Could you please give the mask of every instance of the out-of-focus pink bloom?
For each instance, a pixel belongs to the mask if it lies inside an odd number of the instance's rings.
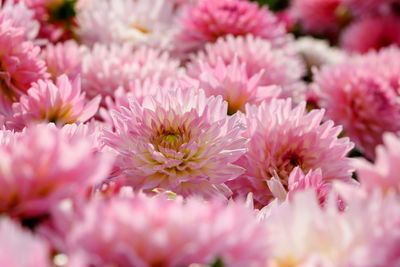
[[[266,236],[265,226],[257,222],[252,211],[242,203],[232,203],[228,205],[219,201],[206,202],[196,199],[189,199],[185,201],[181,198],[170,200],[162,195],[153,199],[140,194],[136,196],[117,197],[110,199],[101,199],[93,201],[84,208],[82,217],[74,220],[71,230],[65,233],[68,251],[72,254],[76,253],[81,254],[86,262],[86,266],[102,266],[113,264],[120,266],[188,266],[193,263],[211,265],[219,259],[225,266],[265,266],[269,253]]]
[[[383,137],[384,145],[377,146],[376,159],[374,164],[373,164],[363,159],[360,159],[354,163],[356,168],[357,176],[361,184],[362,189],[371,194],[379,190],[381,193],[386,194],[394,192],[400,196],[400,171],[398,163],[400,159],[400,141],[398,137],[391,133],[386,133]]]
[[[291,48],[277,48],[269,41],[254,37],[251,35],[235,37],[230,35],[224,38],[220,38],[213,44],[206,44],[204,52],[200,51],[197,55],[192,57],[192,61],[188,66],[187,71],[190,76],[197,76],[200,71],[200,63],[203,62],[213,67],[216,67],[218,58],[222,58],[226,65],[232,64],[234,59],[237,58],[240,64],[246,63],[246,71],[249,78],[263,71],[258,84],[262,86],[276,85],[281,86],[284,90],[285,95],[290,95],[295,88],[301,87],[300,82],[302,77],[305,73],[305,67],[301,60]]]
[[[1,19],[6,20],[12,20],[12,26],[18,28],[24,28],[25,36],[25,40],[31,40],[35,39],[38,33],[40,25],[34,18],[34,12],[27,7],[23,1],[17,3],[13,0],[7,0],[0,2],[0,15]]]
[[[77,135],[69,139],[62,131],[51,125],[40,125],[26,128],[22,133],[17,134],[6,143],[0,146],[0,155],[2,159],[0,163],[0,212],[10,214],[10,216],[22,219],[29,218],[36,218],[47,215],[52,207],[64,199],[78,199],[84,197],[90,187],[95,185],[107,177],[112,164],[111,158],[105,154],[94,154],[91,149],[91,144],[84,137]]]
[[[0,266],[18,267],[16,266],[25,267],[42,267],[51,266],[50,261],[50,255],[48,246],[45,242],[26,230],[23,230],[18,224],[3,216],[0,220]]]
[[[400,46],[400,19],[396,16],[375,16],[361,19],[351,24],[343,33],[341,37],[341,46],[348,51],[364,53],[371,49],[379,50],[383,47],[389,46],[393,44]]]
[[[381,14],[382,15],[387,15],[392,12],[391,9],[391,5],[396,3],[397,2],[398,4],[398,0],[341,0],[345,6],[346,5],[349,8],[352,14],[353,15],[357,17],[367,17],[373,15]]]
[[[398,101],[399,75],[398,70],[400,66],[398,59],[400,56],[400,49],[394,47],[382,50],[378,53],[369,53],[368,55],[357,57],[342,64],[330,66],[325,66],[314,73],[314,89],[319,99],[318,105],[326,109],[326,116],[330,119],[343,126],[345,133],[368,158],[374,158],[376,144],[377,145],[382,143],[382,134],[387,131],[392,132],[396,132],[400,130],[400,106]]]
[[[126,91],[134,80],[143,81],[147,79],[153,79],[154,82],[158,82],[161,86],[167,79],[176,77],[179,69],[179,61],[172,59],[167,52],[163,52],[158,49],[154,49],[147,47],[142,47],[134,51],[131,45],[126,44],[122,46],[112,45],[108,47],[101,45],[95,45],[90,53],[83,58],[82,73],[82,87],[90,99],[98,95],[113,97],[114,93],[119,87],[123,87]]]
[[[17,0],[22,1],[26,4],[28,8],[34,10],[35,14],[35,19],[40,22],[39,38],[45,38],[52,42],[64,41],[72,38],[74,29],[76,25],[75,20],[76,11],[75,4],[78,1],[70,0]]]
[[[24,41],[24,29],[12,27],[13,22],[9,20],[4,20],[0,18],[0,61],[1,65],[0,78],[1,87],[0,85],[0,111],[9,110],[12,102],[18,101],[19,97],[29,89],[32,82],[35,82],[39,79],[43,79],[48,77],[46,70],[45,62],[39,59],[40,48],[35,46],[29,41]]]
[[[223,101],[221,96],[207,98],[203,90],[173,90],[160,93],[152,97],[146,97],[141,105],[134,99],[130,99],[130,105],[129,109],[124,108],[119,111],[112,112],[116,132],[106,129],[104,135],[104,142],[119,153],[117,165],[124,173],[135,190],[143,189],[148,190],[159,188],[170,190],[185,196],[193,194],[197,194],[210,197],[216,194],[230,195],[231,193],[223,182],[234,179],[242,173],[244,169],[232,163],[245,153],[246,139],[240,136],[244,127],[240,120],[240,115],[227,116],[227,103]]]
[[[129,43],[134,46],[147,45],[164,49],[169,49],[171,45],[173,35],[176,30],[174,3],[172,1],[164,0],[104,0],[100,1],[96,0],[81,0],[79,3],[79,11],[77,15],[77,21],[79,26],[77,30],[77,34],[80,40],[85,44],[91,46],[96,43],[111,44],[118,44]]]
[[[188,73],[192,78],[183,78],[183,82],[204,90],[207,96],[215,96],[222,95],[223,99],[228,102],[228,114],[233,114],[239,110],[245,112],[245,103],[258,104],[265,100],[269,100],[280,95],[281,89],[276,86],[260,86],[260,80],[265,70],[262,70],[253,76],[249,76],[246,71],[246,63],[239,63],[236,57],[234,58],[233,62],[226,66],[221,57],[219,57],[215,66],[214,67],[203,61],[195,62],[199,70],[196,74],[195,72]]]
[[[85,93],[81,93],[80,79],[77,77],[72,83],[65,74],[57,78],[56,84],[49,80],[40,80],[36,83],[32,84],[32,88],[28,90],[27,95],[23,95],[18,102],[13,104],[14,118],[15,122],[27,125],[34,123],[47,122],[52,122],[59,126],[72,123],[82,123],[94,116],[98,109],[101,98],[99,95],[86,104]]]
[[[222,0],[218,1],[212,0],[201,0],[195,5],[187,6],[180,22],[182,28],[176,40],[178,49],[184,52],[192,52],[202,48],[208,42],[214,42],[220,37],[230,34],[234,36],[243,36],[248,34],[275,42],[280,43],[285,42],[287,37],[284,25],[280,23],[273,13],[268,10],[267,7],[259,7],[257,3],[252,3],[247,1],[235,0]]]
[[[44,49],[42,53],[46,63],[48,72],[51,74],[51,78],[54,80],[63,74],[67,75],[69,79],[74,80],[81,72],[82,57],[84,56],[85,52],[85,48],[79,46],[74,40],[70,40],[63,43],[59,43],[55,45],[50,44]]]
[[[293,108],[290,100],[280,100],[272,99],[271,103],[264,102],[258,107],[247,105],[246,113],[247,131],[244,135],[250,138],[248,145],[248,152],[236,163],[246,169],[245,174],[227,184],[239,196],[243,198],[251,191],[258,206],[265,206],[275,197],[268,184],[273,177],[279,180],[287,192],[289,184],[289,177],[294,168],[299,167],[304,173],[312,170],[321,169],[323,181],[329,183],[335,180],[340,180],[346,182],[351,182],[352,167],[349,158],[346,158],[347,153],[354,147],[348,138],[337,138],[341,131],[341,126],[333,127],[333,121],[328,121],[321,124],[324,113],[324,110],[316,110],[306,113],[304,102]]]
[[[324,34],[333,35],[337,34],[342,23],[346,22],[349,16],[348,11],[344,5],[341,4],[342,0],[293,0],[291,4],[291,10],[294,18],[300,21],[301,25],[301,29],[308,33],[317,34]]]

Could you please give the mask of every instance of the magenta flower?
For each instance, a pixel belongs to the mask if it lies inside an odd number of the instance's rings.
[[[8,111],[11,105],[11,103],[17,101],[21,95],[29,89],[32,82],[35,82],[39,79],[44,79],[48,77],[44,61],[39,59],[40,48],[33,45],[33,43],[29,41],[24,41],[24,28],[15,28],[12,21],[0,19],[0,62],[1,64],[0,79],[1,84],[0,89],[0,109]]]
[[[219,201],[206,202],[196,199],[188,199],[184,202],[182,198],[169,200],[164,196],[150,198],[143,195],[129,197],[117,197],[107,200],[98,199],[88,204],[83,211],[83,216],[73,221],[71,230],[66,232],[66,243],[69,254],[81,254],[86,263],[84,266],[106,266],[110,264],[121,266],[188,266],[193,263],[211,265],[219,259],[225,266],[265,266],[269,252],[266,236],[265,226],[257,222],[252,211],[242,203],[232,203],[228,205]]]
[[[188,73],[192,78],[183,78],[184,83],[192,84],[196,84],[196,87],[204,90],[207,96],[215,96],[222,95],[223,99],[228,102],[228,114],[233,114],[239,110],[244,112],[246,103],[254,104],[258,104],[265,100],[269,100],[280,95],[281,89],[276,86],[260,86],[260,80],[264,72],[263,70],[252,76],[248,76],[245,63],[240,64],[235,56],[232,64],[226,65],[219,56],[215,67],[211,66],[206,62],[201,61],[197,62],[198,72],[194,72]]]
[[[324,113],[322,110],[316,110],[306,113],[304,102],[293,108],[290,100],[278,100],[274,99],[269,103],[263,102],[258,108],[254,106],[247,106],[246,113],[247,131],[244,135],[250,138],[248,145],[248,152],[236,163],[246,169],[245,173],[237,179],[232,181],[228,184],[235,194],[244,197],[251,191],[258,206],[266,206],[275,196],[271,191],[270,182],[273,177],[278,180],[288,192],[290,174],[297,166],[305,173],[319,168],[322,172],[323,182],[330,182],[337,180],[351,182],[351,176],[352,168],[350,164],[350,159],[346,158],[347,153],[353,148],[353,144],[346,138],[337,139],[342,127],[333,127],[333,121],[328,121],[321,124]]]
[[[1,217],[0,220],[0,251],[1,249],[0,258],[0,265],[14,267],[20,266],[27,267],[43,267],[52,266],[50,263],[50,251],[48,245],[42,240],[28,231],[23,229],[9,218]],[[23,256],[20,254],[23,253]]]
[[[378,54],[372,53],[362,57],[357,57],[344,63],[337,65],[324,67],[314,73],[314,88],[319,99],[318,105],[326,109],[326,116],[339,124],[343,125],[345,133],[368,158],[374,158],[376,144],[377,145],[382,143],[382,134],[385,132],[397,132],[400,128],[399,120],[400,108],[398,101],[399,74],[397,70],[399,66],[399,61],[395,59],[400,57],[400,50],[393,48],[381,50]]]
[[[283,93],[288,96],[292,94],[293,90],[298,90],[301,85],[301,80],[306,70],[301,58],[297,56],[293,50],[289,47],[279,48],[275,46],[269,41],[256,38],[251,35],[235,37],[230,35],[224,38],[220,38],[213,44],[206,44],[204,52],[200,51],[196,56],[193,56],[191,61],[187,68],[187,73],[191,76],[196,77],[201,70],[201,65],[206,63],[212,67],[217,67],[217,58],[222,58],[226,66],[232,64],[234,59],[237,58],[240,64],[245,64],[248,77],[259,75],[260,72],[263,71],[259,80],[259,86],[277,85],[282,87],[284,91]]]
[[[285,26],[278,21],[274,14],[265,7],[260,8],[257,3],[252,3],[247,1],[235,0],[222,0],[218,1],[210,0],[201,0],[195,5],[187,6],[180,23],[182,28],[177,38],[177,43],[178,49],[188,53],[200,49],[208,42],[214,42],[220,37],[230,34],[234,36],[243,36],[248,34],[265,39],[273,41],[282,42],[282,39],[286,39],[286,35]]]
[[[243,130],[243,126],[240,120],[240,115],[227,116],[227,104],[220,96],[207,98],[203,90],[172,90],[174,91],[161,92],[155,96],[145,98],[141,106],[135,99],[130,99],[130,108],[112,112],[116,131],[105,130],[104,137],[104,142],[119,153],[117,166],[123,171],[133,188],[149,190],[156,188],[163,188],[183,195],[198,194],[206,196],[212,196],[218,192],[230,196],[230,191],[223,182],[234,179],[242,173],[243,169],[233,163],[245,152],[246,139],[240,136]]]
[[[84,137],[77,135],[70,139],[62,131],[51,125],[38,125],[26,129],[21,133],[19,133],[0,146],[0,155],[2,159],[0,163],[0,211],[22,219],[46,216],[51,208],[62,200],[67,198],[74,199],[84,197],[88,189],[106,178],[112,164],[109,155],[95,154],[91,151],[91,144]]]
[[[21,97],[19,102],[13,104],[14,118],[15,121],[24,125],[41,122],[52,122],[59,126],[76,122],[80,123],[88,120],[97,112],[101,97],[97,96],[88,103],[86,103],[85,93],[81,93],[80,80],[78,77],[71,83],[65,74],[57,78],[56,85],[51,81],[40,80],[36,83],[32,84],[32,88],[28,90],[28,94]]]
[[[351,24],[343,33],[341,37],[341,46],[348,51],[364,53],[372,49],[378,50],[384,47],[394,44],[400,47],[400,19],[396,16],[388,16],[377,16],[364,18]]]

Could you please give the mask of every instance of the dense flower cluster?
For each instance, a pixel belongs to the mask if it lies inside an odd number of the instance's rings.
[[[400,0],[59,0],[2,0],[0,8],[0,266],[11,267],[100,267],[104,266],[129,267],[297,267],[400,267],[400,38]]]

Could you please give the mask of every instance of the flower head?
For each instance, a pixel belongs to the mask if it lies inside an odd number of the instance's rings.
[[[243,130],[243,126],[237,113],[231,117],[227,117],[227,103],[222,101],[222,97],[213,97],[207,98],[202,90],[182,90],[164,92],[145,98],[141,106],[135,99],[130,99],[130,108],[114,112],[113,118],[116,131],[105,130],[104,139],[105,143],[116,150],[119,154],[117,165],[128,176],[129,184],[136,189],[143,189],[150,190],[158,187],[170,190],[183,195],[198,194],[206,196],[211,196],[215,193],[231,194],[224,182],[235,178],[243,172],[242,168],[233,164],[245,151],[246,139],[240,136]]]
[[[248,106],[246,112],[247,131],[245,136],[249,136],[248,151],[237,163],[246,169],[245,173],[236,180],[229,182],[231,189],[240,196],[246,196],[249,192],[253,192],[254,199],[263,206],[269,203],[274,197],[267,183],[273,178],[277,178],[283,186],[287,189],[289,185],[289,178],[294,168],[298,167],[305,173],[319,168],[322,173],[323,181],[330,182],[334,180],[339,180],[347,182],[351,181],[352,166],[350,164],[350,159],[346,158],[346,154],[352,149],[353,145],[348,138],[337,139],[342,127],[333,127],[333,121],[321,122],[324,114],[323,110],[316,110],[306,113],[304,102],[293,108],[290,100],[278,100],[274,99],[269,103],[263,102],[258,108],[254,106]]]
[[[84,208],[82,217],[74,220],[70,231],[66,232],[66,243],[70,253],[82,253],[87,265],[105,266],[112,263],[121,266],[188,266],[192,264],[212,264],[218,260],[225,266],[264,266],[268,256],[268,248],[265,227],[256,221],[252,211],[242,203],[232,203],[228,205],[219,201],[206,202],[196,199],[188,199],[184,202],[182,198],[168,200],[164,195],[154,198],[150,198],[143,195],[117,197],[107,200],[97,200],[90,203]]]
[[[345,133],[367,157],[374,158],[376,144],[377,145],[382,143],[382,134],[387,131],[392,132],[397,132],[400,128],[399,120],[400,110],[398,90],[399,86],[399,74],[397,70],[399,66],[399,61],[394,59],[400,58],[400,50],[394,47],[382,50],[378,53],[373,52],[365,56],[361,56],[340,64],[324,67],[314,73],[314,88],[319,100],[318,105],[326,109],[326,116],[339,124],[343,125]]]
[[[188,5],[184,13],[180,23],[182,28],[177,39],[179,49],[185,52],[191,52],[200,49],[208,42],[214,42],[220,37],[230,34],[234,36],[243,36],[248,34],[265,39],[280,43],[286,39],[286,34],[284,25],[280,23],[273,13],[265,7],[260,8],[257,3],[252,3],[247,1],[235,0],[222,0],[218,1],[210,0],[203,0],[194,5]]]
[[[197,73],[193,72],[189,73],[193,79],[190,79],[186,82],[190,84],[196,84],[198,88],[202,88],[205,92],[207,96],[215,96],[222,95],[223,99],[228,102],[228,114],[233,114],[239,110],[244,112],[246,103],[254,104],[258,104],[265,100],[280,96],[281,90],[280,88],[276,86],[260,86],[260,80],[264,72],[263,70],[253,76],[248,76],[245,63],[240,64],[235,56],[232,64],[226,65],[219,56],[215,68],[206,62],[201,61],[197,63],[199,70]]]
[[[282,87],[285,95],[290,95],[294,88],[298,88],[302,77],[305,73],[305,68],[300,58],[289,47],[279,48],[275,46],[269,41],[254,37],[251,35],[235,37],[230,34],[224,38],[219,38],[215,43],[206,45],[204,51],[200,51],[197,55],[193,56],[187,68],[188,75],[195,77],[201,72],[201,65],[206,63],[210,66],[215,68],[220,57],[226,65],[231,65],[236,57],[239,64],[245,64],[245,69],[249,78],[260,74],[258,85],[262,86],[277,85]]]
[[[80,135],[76,135],[70,138],[55,126],[41,124],[27,128],[21,133],[17,134],[6,143],[0,146],[0,153],[2,160],[0,164],[0,181],[1,185],[0,202],[0,211],[22,219],[27,218],[36,218],[48,215],[49,210],[62,200],[67,198],[76,199],[84,196],[90,188],[106,178],[112,163],[109,156],[98,154],[93,154],[90,142]]]
[[[84,122],[91,118],[97,111],[101,99],[100,95],[93,99],[88,103],[86,103],[85,93],[81,93],[80,79],[76,78],[72,83],[65,74],[57,78],[56,85],[51,81],[40,80],[36,83],[32,84],[32,88],[28,90],[27,95],[22,96],[19,102],[13,104],[14,116],[15,121],[25,125],[40,122],[51,122],[61,126],[65,124]]]

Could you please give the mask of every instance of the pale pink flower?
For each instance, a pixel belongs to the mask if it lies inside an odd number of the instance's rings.
[[[398,71],[399,66],[400,50],[394,47],[391,48],[382,50],[378,53],[369,53],[368,55],[358,57],[338,65],[326,66],[322,68],[314,73],[314,89],[319,100],[318,105],[326,109],[326,114],[327,118],[332,119],[335,123],[343,125],[344,132],[368,158],[374,158],[375,146],[382,143],[382,134],[387,131],[392,132],[396,132],[400,130],[400,107],[398,99],[399,77]]]
[[[47,67],[47,71],[51,74],[51,77],[54,81],[59,76],[63,74],[67,75],[69,79],[73,80],[81,73],[82,59],[86,51],[85,47],[79,46],[74,40],[70,40],[63,43],[57,43],[56,45],[48,44],[46,48],[42,51],[42,55],[46,63]]]
[[[198,194],[210,197],[217,193],[230,195],[230,190],[225,186],[224,182],[235,178],[243,172],[242,168],[233,164],[245,151],[246,139],[240,136],[243,131],[243,125],[240,120],[240,115],[227,116],[227,104],[220,96],[207,98],[203,90],[183,90],[178,89],[160,93],[155,96],[146,97],[141,105],[134,99],[130,99],[130,109],[122,108],[120,112],[116,111],[112,113],[114,124],[117,131],[105,130],[104,137],[104,142],[119,153],[117,165],[124,173],[134,189],[144,189],[149,190],[159,187],[184,195]]]
[[[228,114],[233,114],[239,110],[245,112],[245,103],[258,104],[265,100],[269,100],[275,97],[279,97],[281,92],[281,88],[274,86],[260,86],[260,80],[264,72],[264,69],[252,76],[248,75],[246,71],[246,63],[239,63],[238,59],[235,57],[232,63],[226,65],[220,57],[218,57],[215,67],[208,64],[207,62],[203,61],[195,62],[200,71],[188,73],[191,77],[183,77],[181,82],[203,89],[207,96],[215,96],[222,95],[223,99],[228,102]]]
[[[0,266],[17,267],[41,267],[52,266],[50,263],[50,251],[48,245],[42,240],[28,231],[23,229],[18,225],[16,223],[5,217],[0,217]]]
[[[346,28],[342,34],[340,43],[343,48],[349,51],[364,53],[372,49],[378,50],[384,47],[394,44],[400,47],[400,19],[396,16],[392,15],[390,16],[381,16],[367,17],[356,21]]]
[[[27,125],[34,123],[47,122],[52,122],[59,126],[72,123],[82,123],[94,116],[98,109],[101,98],[99,95],[86,104],[85,93],[81,92],[80,77],[71,82],[66,75],[59,76],[55,84],[49,80],[40,80],[36,83],[33,83],[31,89],[28,90],[27,95],[23,95],[18,102],[13,104],[14,118],[15,122]]]
[[[376,151],[376,159],[374,164],[362,159],[357,160],[354,164],[356,168],[357,177],[361,184],[362,189],[371,194],[376,191],[379,191],[384,194],[388,194],[390,192],[394,192],[400,196],[400,170],[398,164],[400,157],[400,141],[398,137],[391,133],[387,133],[383,135],[384,145],[377,146]]]
[[[79,11],[77,15],[77,22],[79,26],[76,31],[79,38],[84,44],[91,46],[96,43],[111,44],[118,44],[129,43],[135,46],[146,45],[166,49],[170,48],[175,28],[174,5],[173,1],[163,0],[83,0],[79,2]]]
[[[263,71],[262,75],[259,79],[259,86],[279,85],[283,88],[285,95],[290,95],[293,90],[301,87],[300,81],[305,73],[305,67],[300,57],[298,57],[292,49],[288,47],[280,48],[275,47],[271,42],[258,38],[256,38],[251,35],[235,37],[231,35],[224,38],[220,38],[213,44],[206,44],[204,51],[200,51],[197,55],[193,56],[187,68],[187,73],[192,76],[197,76],[200,71],[200,64],[203,62],[213,67],[216,67],[218,58],[221,57],[226,65],[232,64],[236,56],[240,64],[245,63],[247,75],[251,77]]]
[[[243,36],[248,34],[275,42],[282,43],[287,37],[284,25],[278,21],[274,14],[265,7],[259,7],[257,3],[252,3],[247,1],[235,0],[222,0],[218,1],[210,0],[200,0],[197,4],[187,6],[185,11],[182,16],[180,23],[182,29],[178,35],[176,40],[178,49],[183,52],[192,52],[202,48],[208,42],[214,42],[220,37],[230,34],[234,36]]]
[[[12,27],[20,28],[20,27],[24,28],[25,35],[25,39],[30,40],[35,39],[38,33],[40,25],[34,18],[34,14],[33,10],[27,8],[27,7],[23,1],[17,2],[13,0],[3,0],[0,4],[0,17],[4,20],[12,20]]]
[[[33,45],[33,43],[29,41],[24,41],[24,28],[15,28],[12,21],[0,19],[0,61],[1,65],[0,78],[1,88],[0,97],[0,111],[9,110],[12,102],[18,101],[19,97],[29,89],[31,83],[48,77],[46,70],[45,62],[39,59],[40,48]]]
[[[327,121],[321,124],[324,114],[324,110],[313,110],[309,113],[306,113],[304,102],[293,108],[290,100],[280,100],[272,99],[270,103],[264,102],[258,107],[248,105],[246,111],[247,132],[243,135],[250,138],[248,145],[248,152],[236,163],[245,168],[246,172],[238,178],[227,184],[238,195],[243,197],[252,191],[255,201],[262,206],[267,204],[275,197],[269,186],[269,181],[273,178],[277,178],[286,190],[289,185],[289,177],[294,168],[298,167],[305,173],[319,168],[322,172],[323,182],[331,182],[335,180],[350,182],[352,169],[349,158],[346,158],[347,153],[354,147],[348,138],[337,138],[341,131],[341,126],[334,127],[332,121]]]
[[[22,219],[29,218],[36,218],[47,215],[52,207],[64,199],[78,199],[85,196],[90,188],[106,178],[111,167],[112,163],[110,156],[105,154],[93,154],[90,143],[85,137],[77,135],[69,139],[61,130],[51,125],[40,125],[26,128],[22,133],[17,134],[6,143],[0,146],[0,155],[2,159],[0,163],[0,182],[1,186],[0,203],[0,212],[10,214],[10,216]]]
[[[266,236],[265,226],[257,222],[252,211],[242,203],[232,203],[228,205],[219,201],[206,202],[196,199],[188,199],[184,201],[181,197],[170,201],[164,196],[150,198],[141,194],[136,196],[115,197],[107,200],[101,199],[90,202],[83,210],[83,216],[74,220],[71,230],[65,233],[66,239],[67,251],[71,254],[77,253],[82,255],[87,266],[105,266],[110,265],[143,267],[148,266],[188,266],[192,264],[200,264],[211,265],[219,259],[224,266],[264,266],[267,261],[269,252]]]
[[[337,34],[340,28],[341,24],[347,21],[349,16],[348,11],[344,5],[342,5],[342,0],[292,0],[290,8],[294,18],[300,21],[301,25],[301,29],[307,33],[318,34],[324,34],[333,35]]]
[[[141,47],[133,52],[132,46],[127,44],[122,46],[114,45],[106,46],[98,44],[94,46],[91,52],[84,56],[82,64],[82,86],[88,97],[92,98],[98,95],[107,96],[112,96],[119,87],[123,87],[126,91],[134,80],[144,81],[147,79],[152,79],[162,85],[167,79],[177,77],[179,70],[179,61],[172,59],[167,52],[163,52],[160,50],[147,47]]]

